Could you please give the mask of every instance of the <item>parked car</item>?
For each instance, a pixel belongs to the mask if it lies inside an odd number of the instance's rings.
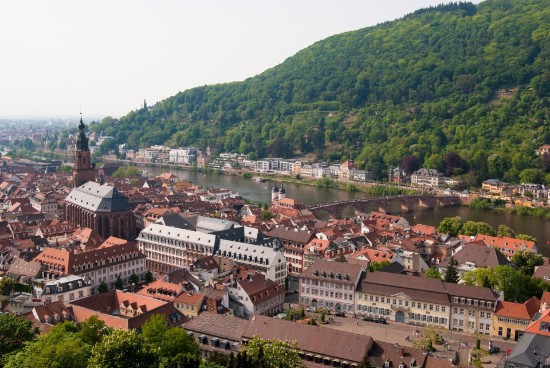
[[[363,321],[372,322],[374,322],[374,318],[370,316],[366,316],[362,318]]]
[[[306,312],[314,313],[316,312],[316,308],[314,307],[308,307],[306,310]]]
[[[374,322],[382,324],[386,324],[387,322],[385,318],[384,317],[380,317],[376,319],[375,320]]]
[[[496,354],[500,352],[500,348],[495,346],[494,346],[489,349],[489,354]]]
[[[340,311],[338,312],[337,313],[336,311],[335,316],[340,317],[344,317],[346,316],[344,312]]]

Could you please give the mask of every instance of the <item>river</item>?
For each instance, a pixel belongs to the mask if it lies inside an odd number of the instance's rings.
[[[511,228],[518,234],[527,234],[539,239],[539,251],[546,256],[550,256],[550,248],[545,244],[550,238],[550,224],[546,220],[539,218],[522,216],[491,211],[472,210],[467,207],[458,207],[446,207],[431,209],[418,209],[402,215],[414,224],[419,223],[435,226],[445,217],[459,216],[465,221],[486,222],[496,230],[499,224],[503,224]],[[256,203],[269,203],[271,199],[271,189],[274,184],[273,180],[262,183],[236,176],[211,173],[207,174],[176,168],[147,167],[146,170],[153,176],[168,171],[173,173],[181,179],[190,181],[195,184],[206,187],[225,188],[229,189]],[[283,183],[288,196],[308,205],[336,201],[344,201],[364,197],[365,193],[357,192],[350,192],[339,189],[330,189],[290,183]]]

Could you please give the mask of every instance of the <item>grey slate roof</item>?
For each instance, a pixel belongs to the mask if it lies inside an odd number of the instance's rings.
[[[94,212],[102,212],[106,213],[115,212],[124,212],[130,210],[131,206],[125,196],[118,192],[114,186],[104,185],[94,182],[88,182],[78,187],[73,189],[65,199],[69,203],[74,204]]]
[[[506,367],[532,367],[543,366],[545,361],[550,355],[550,337],[546,336],[533,334],[529,333],[525,333],[518,342],[506,361]]]
[[[75,290],[86,287],[87,285],[83,277],[74,275],[69,275],[46,283],[43,289],[43,295],[50,295],[59,294],[67,292],[71,290]]]

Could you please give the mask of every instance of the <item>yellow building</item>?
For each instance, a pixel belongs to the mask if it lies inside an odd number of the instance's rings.
[[[183,314],[188,317],[194,317],[198,316],[204,300],[204,294],[184,293],[176,298],[173,303],[176,308]]]
[[[500,337],[504,339],[512,339],[516,341],[522,336],[523,332],[530,322],[535,313],[539,311],[540,305],[540,300],[535,296],[524,303],[518,303],[503,301],[498,301],[496,310],[493,316],[493,321],[492,336],[496,337]]]

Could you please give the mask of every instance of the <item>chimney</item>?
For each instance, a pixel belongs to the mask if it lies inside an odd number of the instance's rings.
[[[404,358],[405,353],[405,349],[406,348],[402,347],[400,349],[400,357],[403,358]]]

